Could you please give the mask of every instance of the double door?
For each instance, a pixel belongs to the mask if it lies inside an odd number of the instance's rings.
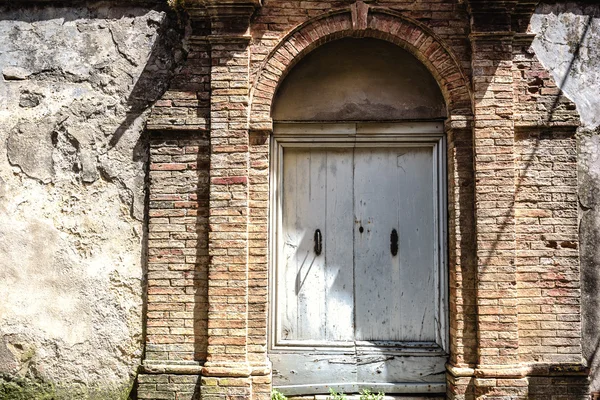
[[[445,337],[440,289],[442,281],[440,268],[441,250],[440,230],[439,163],[436,145],[395,145],[390,146],[312,147],[283,147],[280,152],[276,248],[276,259],[273,277],[272,329],[270,355],[274,371],[274,385],[291,394],[320,393],[332,386],[348,392],[358,391],[362,387],[384,390],[388,393],[443,391],[445,352],[443,348]]]

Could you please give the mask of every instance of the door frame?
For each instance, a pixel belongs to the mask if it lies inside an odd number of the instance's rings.
[[[283,167],[283,148],[302,148],[319,147],[344,148],[367,147],[410,147],[429,146],[433,148],[434,167],[434,193],[437,193],[437,205],[434,209],[437,227],[435,231],[438,244],[436,257],[438,276],[438,297],[436,313],[438,324],[436,343],[420,342],[405,342],[405,346],[394,346],[392,352],[399,355],[429,356],[438,355],[447,357],[449,352],[448,255],[448,241],[446,140],[443,121],[413,121],[386,123],[377,122],[311,123],[298,123],[288,122],[275,124],[270,148],[269,211],[269,258],[268,281],[269,298],[267,337],[267,353],[293,353],[326,351],[327,354],[346,353],[357,346],[348,344],[298,343],[277,343],[277,294],[276,281],[279,237],[282,212],[281,201],[282,176],[279,172]],[[366,347],[371,347],[376,351],[380,349],[388,352],[384,343],[373,345],[365,343]],[[415,392],[421,392],[419,385],[415,384]],[[445,386],[433,391],[445,391]]]

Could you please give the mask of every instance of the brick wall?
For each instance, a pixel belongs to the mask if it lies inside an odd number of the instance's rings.
[[[150,140],[150,193],[149,212],[146,332],[145,364],[151,371],[154,365],[161,365],[167,362],[183,367],[196,365],[206,359],[208,339],[207,323],[208,307],[208,244],[209,144],[207,132],[203,131],[171,133],[152,133]],[[156,383],[177,383],[170,378],[161,380]],[[146,378],[139,383],[149,382],[150,378]]]
[[[521,361],[555,363],[559,362],[578,363],[581,359],[581,337],[577,210],[576,146],[574,132],[519,132],[517,136],[517,168],[518,172],[515,209],[517,220],[517,264],[519,272],[517,286],[519,301],[519,352]]]
[[[519,18],[511,22],[506,8],[490,8],[483,4],[450,0],[369,2],[365,5],[343,1],[268,1],[251,16],[255,2],[240,0],[237,7],[223,7],[218,1],[206,0],[207,8],[188,3],[192,34],[188,40],[189,58],[165,95],[154,108],[148,127],[157,132],[151,138],[147,337],[144,374],[139,376],[139,398],[255,398],[269,397],[271,378],[267,355],[269,160],[270,111],[278,85],[303,55],[327,41],[348,36],[381,38],[409,50],[430,69],[443,91],[450,114],[446,124],[448,151],[448,222],[450,341],[448,399],[583,399],[586,392],[586,368],[581,365],[575,148],[571,127],[578,123],[574,107],[564,98],[528,48],[531,37],[523,33],[528,10],[518,8]]]
[[[199,400],[200,386],[205,383],[199,376],[195,375],[161,374],[142,374],[137,377],[137,399],[166,400]]]

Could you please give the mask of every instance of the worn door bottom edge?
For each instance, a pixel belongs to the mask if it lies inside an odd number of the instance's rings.
[[[328,394],[331,387],[338,392],[349,393],[357,393],[363,389],[368,389],[373,392],[383,392],[387,394],[414,394],[437,393],[446,393],[446,383],[405,383],[401,382],[397,383],[361,382],[343,382],[337,383],[333,382],[331,383],[312,385],[274,385],[274,388],[289,396],[304,395]]]

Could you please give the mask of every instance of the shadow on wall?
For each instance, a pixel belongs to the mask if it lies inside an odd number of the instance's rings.
[[[600,88],[600,72],[597,67],[600,60],[600,42],[598,34],[600,30],[600,8],[595,0],[560,4],[540,4],[532,21],[532,28],[538,35],[534,44],[534,48],[543,65],[555,78],[559,86],[577,105],[577,109],[581,115],[582,127],[578,129],[578,167],[579,231],[581,275],[581,289],[582,345],[583,355],[590,369],[591,385],[592,392],[600,392],[600,296],[600,275],[598,266],[600,265],[600,251],[597,244],[600,239],[600,205],[597,199],[600,192],[600,172],[597,161],[600,150],[599,136],[600,132],[600,98],[597,93]]]
[[[209,225],[208,221],[209,213],[210,150],[210,140],[207,133],[203,141],[204,145],[198,152],[197,163],[198,179],[196,192],[198,207],[196,211],[196,232],[198,236],[196,248],[196,266],[194,274],[195,298],[194,309],[194,359],[201,362],[206,361],[208,350],[208,316],[209,306],[208,302],[209,256]],[[201,378],[199,377],[191,400],[199,400],[201,396]],[[205,145],[205,151],[201,150]]]
[[[505,206],[509,210],[516,210],[517,224],[531,224],[527,215],[527,209],[548,208],[541,203],[549,201],[574,203],[577,180],[575,175],[561,175],[560,171],[569,171],[577,160],[575,136],[579,120],[574,105],[556,85],[561,88],[567,86],[570,79],[577,79],[579,72],[574,70],[581,61],[581,53],[588,50],[586,46],[593,15],[589,15],[583,26],[577,27],[581,34],[573,36],[571,59],[558,61],[566,65],[555,85],[546,70],[540,70],[536,65],[538,57],[544,64],[544,59],[527,49],[523,49],[524,58],[514,64],[521,72],[522,82],[516,95],[523,104],[537,104],[537,108],[529,113],[539,112],[538,124],[549,127],[535,130],[517,128],[515,134],[515,147],[517,166],[515,181],[515,203]],[[527,247],[517,249],[517,284],[527,288],[541,288],[541,316],[531,315],[526,319],[538,324],[543,320],[543,307],[570,307],[573,311],[564,311],[563,320],[558,320],[565,330],[557,334],[556,343],[545,343],[546,338],[525,337],[520,349],[522,360],[528,362],[547,362],[537,349],[544,345],[553,346],[563,362],[578,364],[578,347],[569,343],[578,343],[578,331],[569,332],[580,322],[578,295],[579,274],[571,274],[570,261],[577,259],[575,216],[578,211],[574,208],[555,211],[550,217],[572,219],[573,224],[533,239],[517,229],[518,240]],[[590,322],[599,320],[589,315],[598,311],[598,282],[595,264],[591,265],[586,260],[587,255],[586,244],[597,243],[598,232],[595,228],[590,234],[580,235],[582,257],[581,264],[581,284],[583,288],[582,305],[583,328],[582,339],[584,355],[592,369],[591,376],[596,375],[599,335],[589,329]],[[526,390],[529,399],[545,399],[556,394],[568,395],[574,399],[587,399],[590,388],[583,371],[564,371],[564,365],[554,365],[550,362],[549,371],[557,374],[557,378],[530,376]],[[547,260],[554,264],[529,266],[519,253],[528,250],[541,249],[540,245],[545,246]],[[510,229],[506,222],[501,228],[500,237]],[[544,183],[544,172],[552,172],[551,179]],[[502,219],[509,222],[512,218],[509,211]],[[491,250],[501,249],[497,239]],[[544,224],[544,216],[539,216],[537,223]],[[553,190],[562,185],[566,187],[565,191]],[[520,276],[531,272],[535,278]],[[481,263],[484,267],[489,263],[482,259]],[[541,12],[550,12],[545,8],[541,8]],[[586,292],[595,294],[586,297]]]

